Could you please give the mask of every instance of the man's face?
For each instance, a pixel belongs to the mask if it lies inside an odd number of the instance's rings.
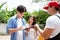
[[[48,14],[52,15],[55,9],[53,8],[55,7],[48,7],[48,11],[47,9],[48,13]]]
[[[20,13],[21,12],[17,12],[17,16],[20,18],[22,18],[24,16],[24,12]]]

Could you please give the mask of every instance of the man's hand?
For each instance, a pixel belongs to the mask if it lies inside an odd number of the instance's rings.
[[[17,27],[17,31],[22,30],[23,27],[19,27],[18,29]]]
[[[8,30],[8,34],[10,34],[16,32],[23,29],[21,28],[23,27],[18,27],[20,28],[11,28]]]

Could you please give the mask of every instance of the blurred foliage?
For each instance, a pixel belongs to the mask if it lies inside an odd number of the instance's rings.
[[[32,2],[36,2],[36,3],[40,1],[43,1],[41,0],[32,0]]]
[[[39,10],[38,12],[36,11],[35,10],[32,14],[36,16],[37,23],[40,24],[45,24],[46,20],[48,17],[49,16],[47,12],[43,10]]]
[[[47,17],[49,16],[48,13],[43,10],[37,10],[39,11],[35,11],[31,13],[30,12],[26,12],[24,15],[24,19],[25,17],[26,21],[28,21],[28,17],[32,15],[36,16],[37,23],[40,24],[45,24]],[[8,9],[7,5],[5,10],[2,10],[1,8],[2,8],[5,3],[6,5],[6,2],[0,5],[0,22],[1,23],[7,23],[8,19],[16,14],[16,9],[11,10],[13,11],[9,11],[6,9]]]
[[[41,1],[45,1],[43,0],[32,0],[32,4],[33,2],[37,3]],[[48,1],[52,1],[50,0],[44,0],[48,2]]]
[[[27,12],[24,14],[24,18],[25,18],[27,22],[29,17],[29,16],[34,15],[36,17],[36,21],[42,29],[44,28],[43,25],[44,27],[47,17],[49,16],[47,12],[43,10],[40,10],[36,11],[31,12],[33,13]],[[0,5],[0,23],[7,23],[9,18],[15,15],[16,13],[16,9],[14,9],[11,11],[8,10],[8,6],[6,6],[5,10],[2,10],[3,5],[7,4],[5,3],[7,2],[3,3]],[[40,24],[41,24],[41,25],[40,26]]]
[[[5,2],[0,5],[0,11],[3,6],[4,5],[8,2]]]
[[[28,12],[26,12],[25,14],[24,12],[24,17],[26,20],[27,22],[29,18],[29,16],[30,16],[32,15]]]

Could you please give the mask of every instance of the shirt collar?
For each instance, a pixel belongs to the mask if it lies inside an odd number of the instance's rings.
[[[17,19],[19,19],[17,16],[17,14],[13,16]],[[21,17],[21,19],[22,19],[22,18]]]
[[[54,15],[56,15],[60,16],[59,12],[58,12]]]

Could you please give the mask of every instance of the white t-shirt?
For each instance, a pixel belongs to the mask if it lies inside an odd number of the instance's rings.
[[[37,40],[37,36],[38,36],[36,33],[35,29],[31,28],[30,27],[30,31],[28,33],[27,40]],[[31,25],[27,24],[27,28],[28,27]],[[36,24],[36,26],[37,26],[37,25]]]
[[[56,15],[60,16],[60,14],[58,13],[49,17],[48,18],[46,22],[46,24],[45,28],[49,28],[54,29],[54,30],[50,36],[50,38],[52,38],[56,36],[60,31],[60,19],[56,16],[54,15]]]
[[[21,30],[19,31],[17,31],[17,40],[23,40],[23,31]],[[17,22],[17,28],[21,27],[22,25],[22,19],[21,18],[19,19],[18,17]]]

